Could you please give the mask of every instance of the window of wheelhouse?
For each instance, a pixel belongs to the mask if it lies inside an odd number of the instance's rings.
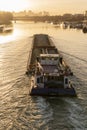
[[[68,84],[68,78],[65,78],[65,84]]]
[[[49,76],[47,77],[48,81],[54,80],[55,81],[59,80],[58,79],[58,76]]]
[[[38,77],[37,79],[37,83],[43,83],[43,77]]]

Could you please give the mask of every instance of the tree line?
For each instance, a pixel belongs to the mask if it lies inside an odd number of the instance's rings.
[[[28,20],[38,22],[38,21],[41,22],[46,22],[44,21],[53,22],[60,22],[67,21],[72,22],[73,21],[80,22],[84,20],[84,15],[82,14],[75,14],[73,15],[68,13],[63,15],[59,15],[51,16],[50,15],[44,16],[25,16],[27,15],[24,16],[14,17],[12,13],[10,12],[0,11],[0,24],[7,24],[11,23],[12,20]]]
[[[75,15],[69,14],[63,14],[65,15],[60,16],[62,15],[48,16],[25,16],[13,17],[14,20],[28,20],[38,22],[38,21],[41,22],[46,22],[44,21],[53,22],[61,22],[65,21],[72,22],[73,21],[80,22],[84,20],[84,15],[82,14],[73,14]]]
[[[12,19],[13,21],[13,14],[10,12],[0,11],[0,24],[10,24],[11,22]]]

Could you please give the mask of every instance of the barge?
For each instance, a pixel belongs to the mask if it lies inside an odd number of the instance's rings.
[[[63,56],[60,54],[59,50],[58,50],[49,36],[45,34],[35,34],[33,40],[31,51],[30,50],[27,66],[27,70],[26,74],[30,77],[30,85],[29,94],[33,96],[76,96],[76,92],[69,78],[70,75],[74,75],[73,74],[70,68],[66,63],[64,60]]]

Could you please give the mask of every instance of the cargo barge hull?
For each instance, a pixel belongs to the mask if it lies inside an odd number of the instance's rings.
[[[69,76],[73,74],[70,68],[66,63],[63,57],[58,50],[49,36],[45,34],[35,34],[33,40],[32,47],[29,55],[27,67],[27,75],[29,75],[30,79],[30,87],[29,94],[33,96],[76,96],[76,92],[73,86],[73,85],[70,80]]]

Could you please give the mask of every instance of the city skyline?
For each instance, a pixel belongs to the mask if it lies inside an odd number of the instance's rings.
[[[71,14],[80,13],[84,13],[85,10],[87,10],[87,0],[71,0],[73,1],[67,0],[56,0],[52,1],[48,0],[40,1],[42,0],[31,0],[33,1],[29,0],[2,0],[4,1],[0,1],[0,11],[13,11],[18,12],[24,10],[31,10],[35,12],[37,12],[44,11],[44,10],[49,12],[50,14],[55,15],[57,14],[58,15],[60,14],[61,15],[65,13],[73,13]]]

